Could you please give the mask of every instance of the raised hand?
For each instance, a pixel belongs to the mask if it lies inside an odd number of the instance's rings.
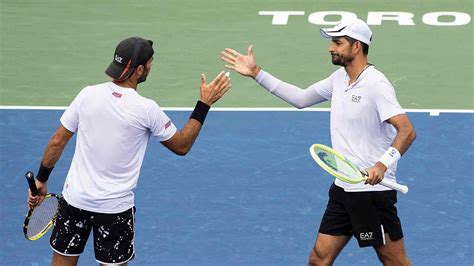
[[[252,49],[252,44],[248,48],[247,55],[243,55],[238,52],[234,50],[229,48],[225,48],[221,53],[221,59],[226,62],[225,67],[234,70],[242,75],[247,76],[254,78],[256,77],[261,68],[257,66],[255,60]]]
[[[205,103],[210,106],[217,101],[228,91],[229,91],[232,85],[230,83],[230,78],[222,71],[215,77],[213,81],[206,85],[206,78],[204,74],[201,74],[201,82],[200,91],[201,101]]]

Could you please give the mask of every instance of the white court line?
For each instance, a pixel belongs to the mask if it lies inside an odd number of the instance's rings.
[[[0,106],[0,109],[15,110],[64,110],[68,107],[64,106]]]
[[[326,112],[330,111],[330,108],[310,108],[300,109],[288,107],[275,108],[273,107],[215,107],[210,110],[213,111],[238,112],[263,111],[268,111],[303,112]],[[474,113],[474,109],[403,109],[407,112],[424,113],[428,113],[432,116],[438,116],[442,113]],[[64,110],[68,107],[66,106],[0,106],[0,110]],[[168,111],[191,111],[195,108],[191,107],[163,107],[163,110]]]

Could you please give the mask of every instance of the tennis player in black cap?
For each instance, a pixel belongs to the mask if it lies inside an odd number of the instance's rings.
[[[58,215],[50,240],[50,244],[53,250],[53,265],[76,265],[92,230],[93,235],[95,258],[101,264],[126,265],[135,255],[134,239],[135,231],[135,213],[134,194],[149,137],[153,137],[177,155],[185,155],[191,148],[199,133],[211,105],[220,99],[231,88],[230,79],[222,71],[207,85],[205,76],[201,75],[200,90],[201,97],[187,122],[181,130],[177,129],[171,120],[162,110],[157,103],[138,94],[137,89],[138,84],[145,81],[152,68],[154,51],[152,41],[136,37],[123,40],[116,47],[113,60],[105,72],[113,80],[101,84],[85,87],[76,97],[61,117],[59,126],[46,147],[38,173],[36,182],[40,195],[33,197],[30,192],[28,199],[30,207],[42,200],[47,191],[47,180],[53,168],[71,137],[77,132],[76,148],[62,192],[63,196]]]

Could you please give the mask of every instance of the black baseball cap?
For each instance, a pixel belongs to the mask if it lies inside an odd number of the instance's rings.
[[[133,72],[137,66],[146,64],[147,61],[153,56],[154,52],[152,47],[153,43],[151,40],[146,40],[142,38],[138,37],[132,37],[124,40],[120,42],[117,46],[115,50],[113,61],[105,71],[106,74],[115,80],[121,81],[125,80],[130,77]]]

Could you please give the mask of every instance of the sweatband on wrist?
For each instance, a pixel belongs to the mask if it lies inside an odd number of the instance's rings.
[[[401,157],[401,155],[399,151],[395,148],[394,147],[390,147],[381,157],[378,161],[385,165],[388,169],[389,168],[398,161]]]
[[[54,167],[50,168],[45,167],[41,162],[41,164],[37,174],[36,179],[41,182],[46,182],[48,179]]]
[[[202,124],[203,124],[208,112],[210,108],[210,106],[201,101],[197,101],[196,105],[190,117],[191,120],[191,118],[196,120],[200,122],[202,126]]]

